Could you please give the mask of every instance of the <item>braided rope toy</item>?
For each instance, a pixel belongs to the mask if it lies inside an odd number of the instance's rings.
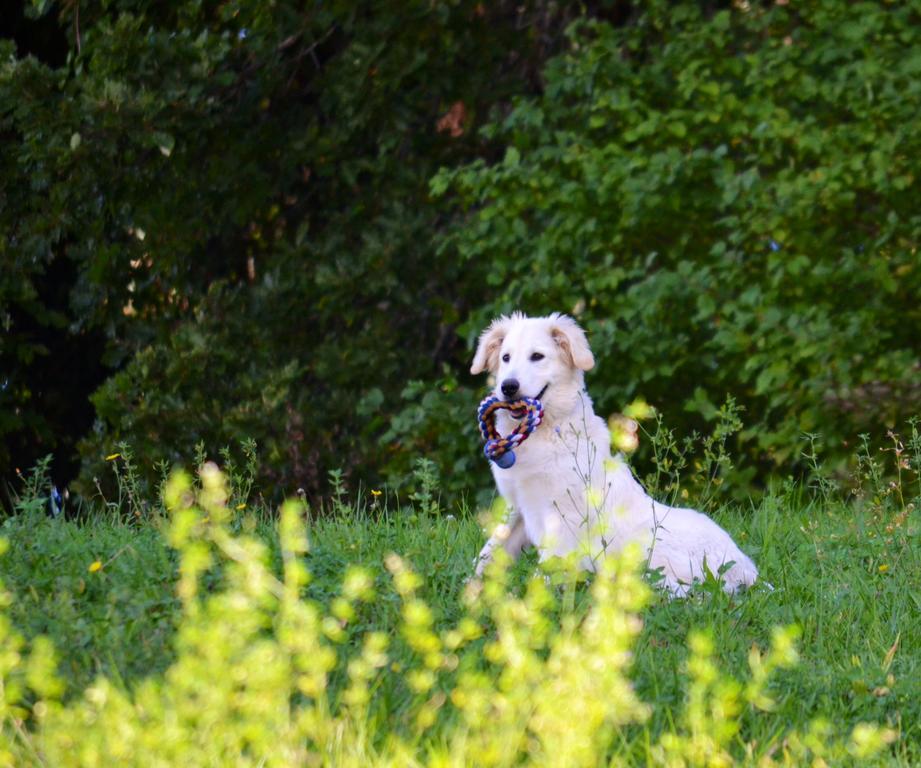
[[[479,427],[485,441],[484,452],[485,457],[494,462],[501,468],[505,469],[514,465],[516,459],[514,451],[541,423],[543,416],[543,406],[539,399],[533,398],[524,398],[514,401],[505,401],[491,394],[480,403],[477,412]],[[503,437],[497,431],[495,424],[497,412],[504,409],[509,410],[512,416],[521,420],[510,435]]]

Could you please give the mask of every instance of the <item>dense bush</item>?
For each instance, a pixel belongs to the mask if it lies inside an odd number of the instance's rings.
[[[331,467],[380,466],[401,448],[377,442],[408,378],[433,380],[456,352],[455,324],[483,297],[449,258],[435,259],[432,242],[445,217],[428,200],[428,182],[439,166],[465,161],[490,150],[476,131],[493,105],[534,86],[541,63],[563,40],[562,29],[576,11],[553,3],[402,3],[397,9],[374,3],[143,3],[131,2],[32,3],[32,14],[55,20],[66,53],[50,65],[0,41],[0,129],[5,145],[0,176],[0,318],[4,323],[0,362],[0,434],[22,443],[0,457],[3,475],[56,447],[65,455],[85,427],[48,408],[56,393],[81,403],[88,385],[78,386],[78,372],[100,362],[101,344],[60,370],[41,334],[59,337],[74,348],[89,331],[106,335],[104,363],[115,373],[94,396],[96,425],[83,442],[81,491],[94,492],[93,476],[105,479],[101,459],[124,437],[149,470],[160,459],[188,458],[199,439],[213,450],[242,438],[257,438],[269,477],[288,489],[317,490]]]
[[[111,374],[93,397],[95,424],[80,443],[82,492],[92,493],[117,442],[129,441],[152,481],[157,461],[188,460],[200,440],[211,450],[251,437],[261,445],[266,493],[321,492],[329,470],[339,467],[362,481],[406,483],[418,458],[433,459],[449,495],[486,484],[471,413],[483,386],[466,375],[470,345],[481,326],[499,310],[571,311],[587,326],[600,363],[588,380],[601,412],[614,411],[641,393],[681,432],[705,426],[729,392],[745,410],[741,439],[751,471],[788,467],[798,459],[802,431],[822,432],[826,451],[843,458],[843,442],[894,423],[919,409],[919,201],[914,164],[919,148],[919,16],[913,4],[815,2],[807,4],[739,3],[715,13],[709,3],[588,4],[596,19],[571,26],[566,53],[541,66],[562,44],[562,30],[583,6],[551,3],[409,3],[395,13],[376,3],[153,3],[117,2],[33,2],[33,14],[56,20],[66,55],[45,64],[0,41],[0,229],[0,366],[0,469],[4,474],[51,449],[66,454],[85,425],[70,418],[99,377]]]
[[[519,100],[512,111],[489,127],[488,136],[508,146],[502,163],[479,163],[435,177],[433,191],[454,198],[469,214],[443,248],[474,269],[485,261],[500,298],[473,315],[462,328],[471,337],[496,309],[570,310],[585,322],[600,362],[589,387],[605,412],[641,393],[666,413],[666,421],[688,430],[713,418],[727,391],[745,410],[742,446],[761,469],[788,466],[800,455],[802,432],[820,432],[828,452],[840,460],[859,431],[878,434],[920,410],[921,266],[921,197],[916,160],[921,150],[921,117],[915,106],[921,96],[921,17],[915,4],[828,2],[739,4],[708,17],[695,3],[650,2],[637,22],[620,28],[580,22],[570,30],[571,50],[548,64],[543,95]]]

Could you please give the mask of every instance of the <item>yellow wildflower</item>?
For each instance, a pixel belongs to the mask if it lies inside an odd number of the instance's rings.
[[[623,413],[627,418],[637,420],[644,420],[650,418],[655,415],[655,411],[654,407],[648,404],[642,397],[636,399],[625,408]]]
[[[88,570],[91,574],[97,572],[103,568],[103,564],[100,560],[96,560],[88,566]]]

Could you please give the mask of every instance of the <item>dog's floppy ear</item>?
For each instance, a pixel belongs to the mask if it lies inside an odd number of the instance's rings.
[[[495,371],[498,367],[498,354],[505,336],[511,323],[511,317],[501,316],[492,321],[480,336],[476,352],[470,370],[472,374],[478,374],[486,370]]]
[[[595,361],[584,332],[574,319],[566,315],[554,313],[551,317],[551,334],[554,340],[566,354],[574,367],[587,371],[594,367]]]

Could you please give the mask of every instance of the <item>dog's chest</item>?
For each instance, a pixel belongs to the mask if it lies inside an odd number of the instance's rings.
[[[584,430],[578,429],[571,424],[557,425],[543,424],[515,449],[516,461],[512,468],[495,472],[498,478],[507,475],[521,478],[550,471],[558,472],[564,469],[585,454],[589,440]],[[519,422],[502,413],[497,425],[501,434],[510,434]]]
[[[603,493],[606,480],[604,463],[610,456],[607,444],[580,424],[564,423],[559,425],[543,425],[516,449],[516,462],[510,469],[502,469],[493,465],[492,470],[500,493],[525,519],[528,530],[532,538],[545,528],[548,516],[566,517],[582,514],[586,508],[586,498],[592,488]]]

